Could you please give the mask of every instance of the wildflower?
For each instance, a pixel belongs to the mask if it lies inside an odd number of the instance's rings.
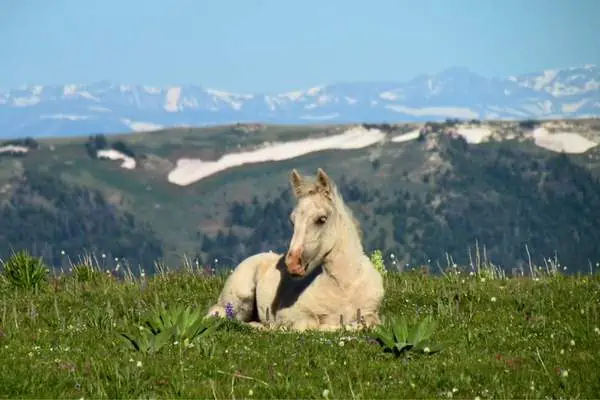
[[[562,369],[560,375],[563,379],[564,378],[568,377],[568,370],[564,369]]]
[[[345,343],[342,339],[341,341],[339,341],[338,345],[341,347],[343,347]]]
[[[138,367],[142,367],[142,362],[141,361],[137,361],[136,366]]]
[[[232,319],[233,319],[235,315],[234,313],[233,304],[232,304],[228,302],[225,309],[227,318]]]
[[[426,347],[423,349],[424,353],[429,353],[430,352],[430,348],[428,347]]]
[[[324,389],[322,393],[322,395],[324,398],[328,398],[329,394],[329,390],[328,389]]]
[[[571,346],[575,346],[575,341],[574,340],[570,340],[570,344]]]
[[[455,386],[452,390],[453,394],[454,393],[458,392],[458,390]]]
[[[490,301],[491,299],[491,302],[496,302],[496,297],[491,297]]]
[[[251,389],[249,389],[248,394],[250,396],[254,395],[253,394],[253,390]]]
[[[600,328],[596,327],[595,326],[594,331],[596,334],[600,334]]]

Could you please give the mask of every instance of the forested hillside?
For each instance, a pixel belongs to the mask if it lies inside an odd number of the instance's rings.
[[[66,256],[70,256],[75,263],[86,252],[100,258],[108,258],[112,261],[115,257],[126,260],[136,268],[139,263],[151,270],[154,261],[162,257],[162,246],[149,227],[139,223],[131,213],[109,203],[99,191],[69,184],[51,174],[37,170],[29,170],[10,182],[11,197],[0,206],[0,258],[5,258],[11,254],[13,250],[28,249],[37,255],[43,256],[46,261],[56,266],[68,264]]]
[[[230,168],[186,186],[174,185],[166,177],[182,156],[216,160],[231,152],[260,147],[262,142],[277,142],[339,134],[346,127],[285,127],[260,125],[247,130],[244,126],[170,130],[148,134],[49,140],[37,142],[17,141],[12,144],[28,146],[29,153],[0,154],[0,256],[5,257],[13,249],[27,248],[59,266],[65,260],[60,251],[75,256],[88,252],[126,258],[150,271],[158,259],[180,266],[184,256],[209,266],[230,266],[259,251],[285,251],[292,232],[288,217],[295,203],[287,182],[292,167],[312,176],[320,166],[329,173],[362,225],[366,251],[382,249],[391,268],[428,264],[435,270],[450,263],[467,264],[481,256],[508,271],[528,268],[529,262],[542,266],[548,259],[557,260],[570,271],[587,271],[600,260],[600,151],[597,147],[580,154],[566,154],[541,148],[523,135],[540,124],[534,121],[488,125],[500,139],[474,144],[453,133],[458,121],[425,125],[416,139],[399,143],[389,139],[415,130],[414,124],[366,126],[386,133],[388,139],[366,148],[346,150],[329,149],[282,161],[257,163]],[[121,161],[98,158],[99,150],[114,150],[130,158],[134,168],[122,168]],[[597,135],[598,121],[576,121],[565,127]]]

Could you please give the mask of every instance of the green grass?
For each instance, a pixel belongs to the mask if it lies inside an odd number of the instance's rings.
[[[597,398],[600,394],[600,275],[576,276],[548,275],[535,278],[501,278],[489,273],[450,272],[434,277],[417,270],[401,273],[388,272],[385,276],[386,293],[382,313],[386,318],[403,316],[413,324],[429,316],[437,323],[431,341],[443,346],[442,352],[428,355],[409,351],[407,356],[396,357],[384,351],[372,338],[373,332],[305,333],[259,332],[228,320],[211,334],[190,341],[170,342],[156,353],[139,353],[121,334],[139,335],[147,314],[158,302],[168,308],[188,306],[203,313],[216,298],[224,282],[224,276],[208,277],[189,265],[176,269],[163,269],[153,277],[135,277],[127,273],[124,280],[116,280],[104,271],[89,271],[78,265],[73,272],[52,277],[32,291],[14,287],[9,279],[0,278],[0,397],[5,398],[298,398],[548,398]]]

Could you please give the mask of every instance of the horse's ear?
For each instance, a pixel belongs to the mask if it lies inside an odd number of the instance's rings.
[[[317,188],[323,192],[329,197],[331,196],[331,183],[330,179],[323,169],[319,168],[318,167],[317,174],[317,178],[316,182]]]
[[[293,169],[291,173],[290,182],[294,193],[296,197],[298,197],[302,194],[303,179],[299,173],[296,169]]]

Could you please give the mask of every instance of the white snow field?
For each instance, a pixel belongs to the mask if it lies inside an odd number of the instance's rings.
[[[461,128],[457,129],[457,133],[461,136],[464,137],[467,142],[473,144],[478,144],[483,142],[492,135],[492,131],[489,128],[477,127],[475,128]]]
[[[551,151],[568,153],[573,154],[581,154],[598,145],[599,144],[590,140],[577,133],[571,132],[566,132],[550,133],[545,127],[541,127],[535,129],[532,133],[533,138],[536,145]]]
[[[168,175],[168,181],[181,186],[185,186],[227,169],[247,164],[285,160],[294,158],[311,153],[331,149],[358,149],[367,147],[379,142],[385,138],[385,133],[377,129],[366,129],[362,127],[353,127],[340,134],[316,139],[308,139],[272,144],[255,150],[226,154],[216,161],[204,161],[200,159],[182,158],[177,161],[176,166]]]
[[[396,143],[400,142],[404,142],[414,140],[418,138],[421,131],[417,129],[394,137],[390,140],[393,142],[397,142]]]
[[[100,158],[114,160],[123,160],[121,167],[127,169],[134,169],[136,165],[136,160],[116,150],[112,149],[105,149],[97,151],[97,157]]]
[[[24,146],[12,145],[5,145],[0,147],[0,153],[26,153],[30,150],[28,148]]]

